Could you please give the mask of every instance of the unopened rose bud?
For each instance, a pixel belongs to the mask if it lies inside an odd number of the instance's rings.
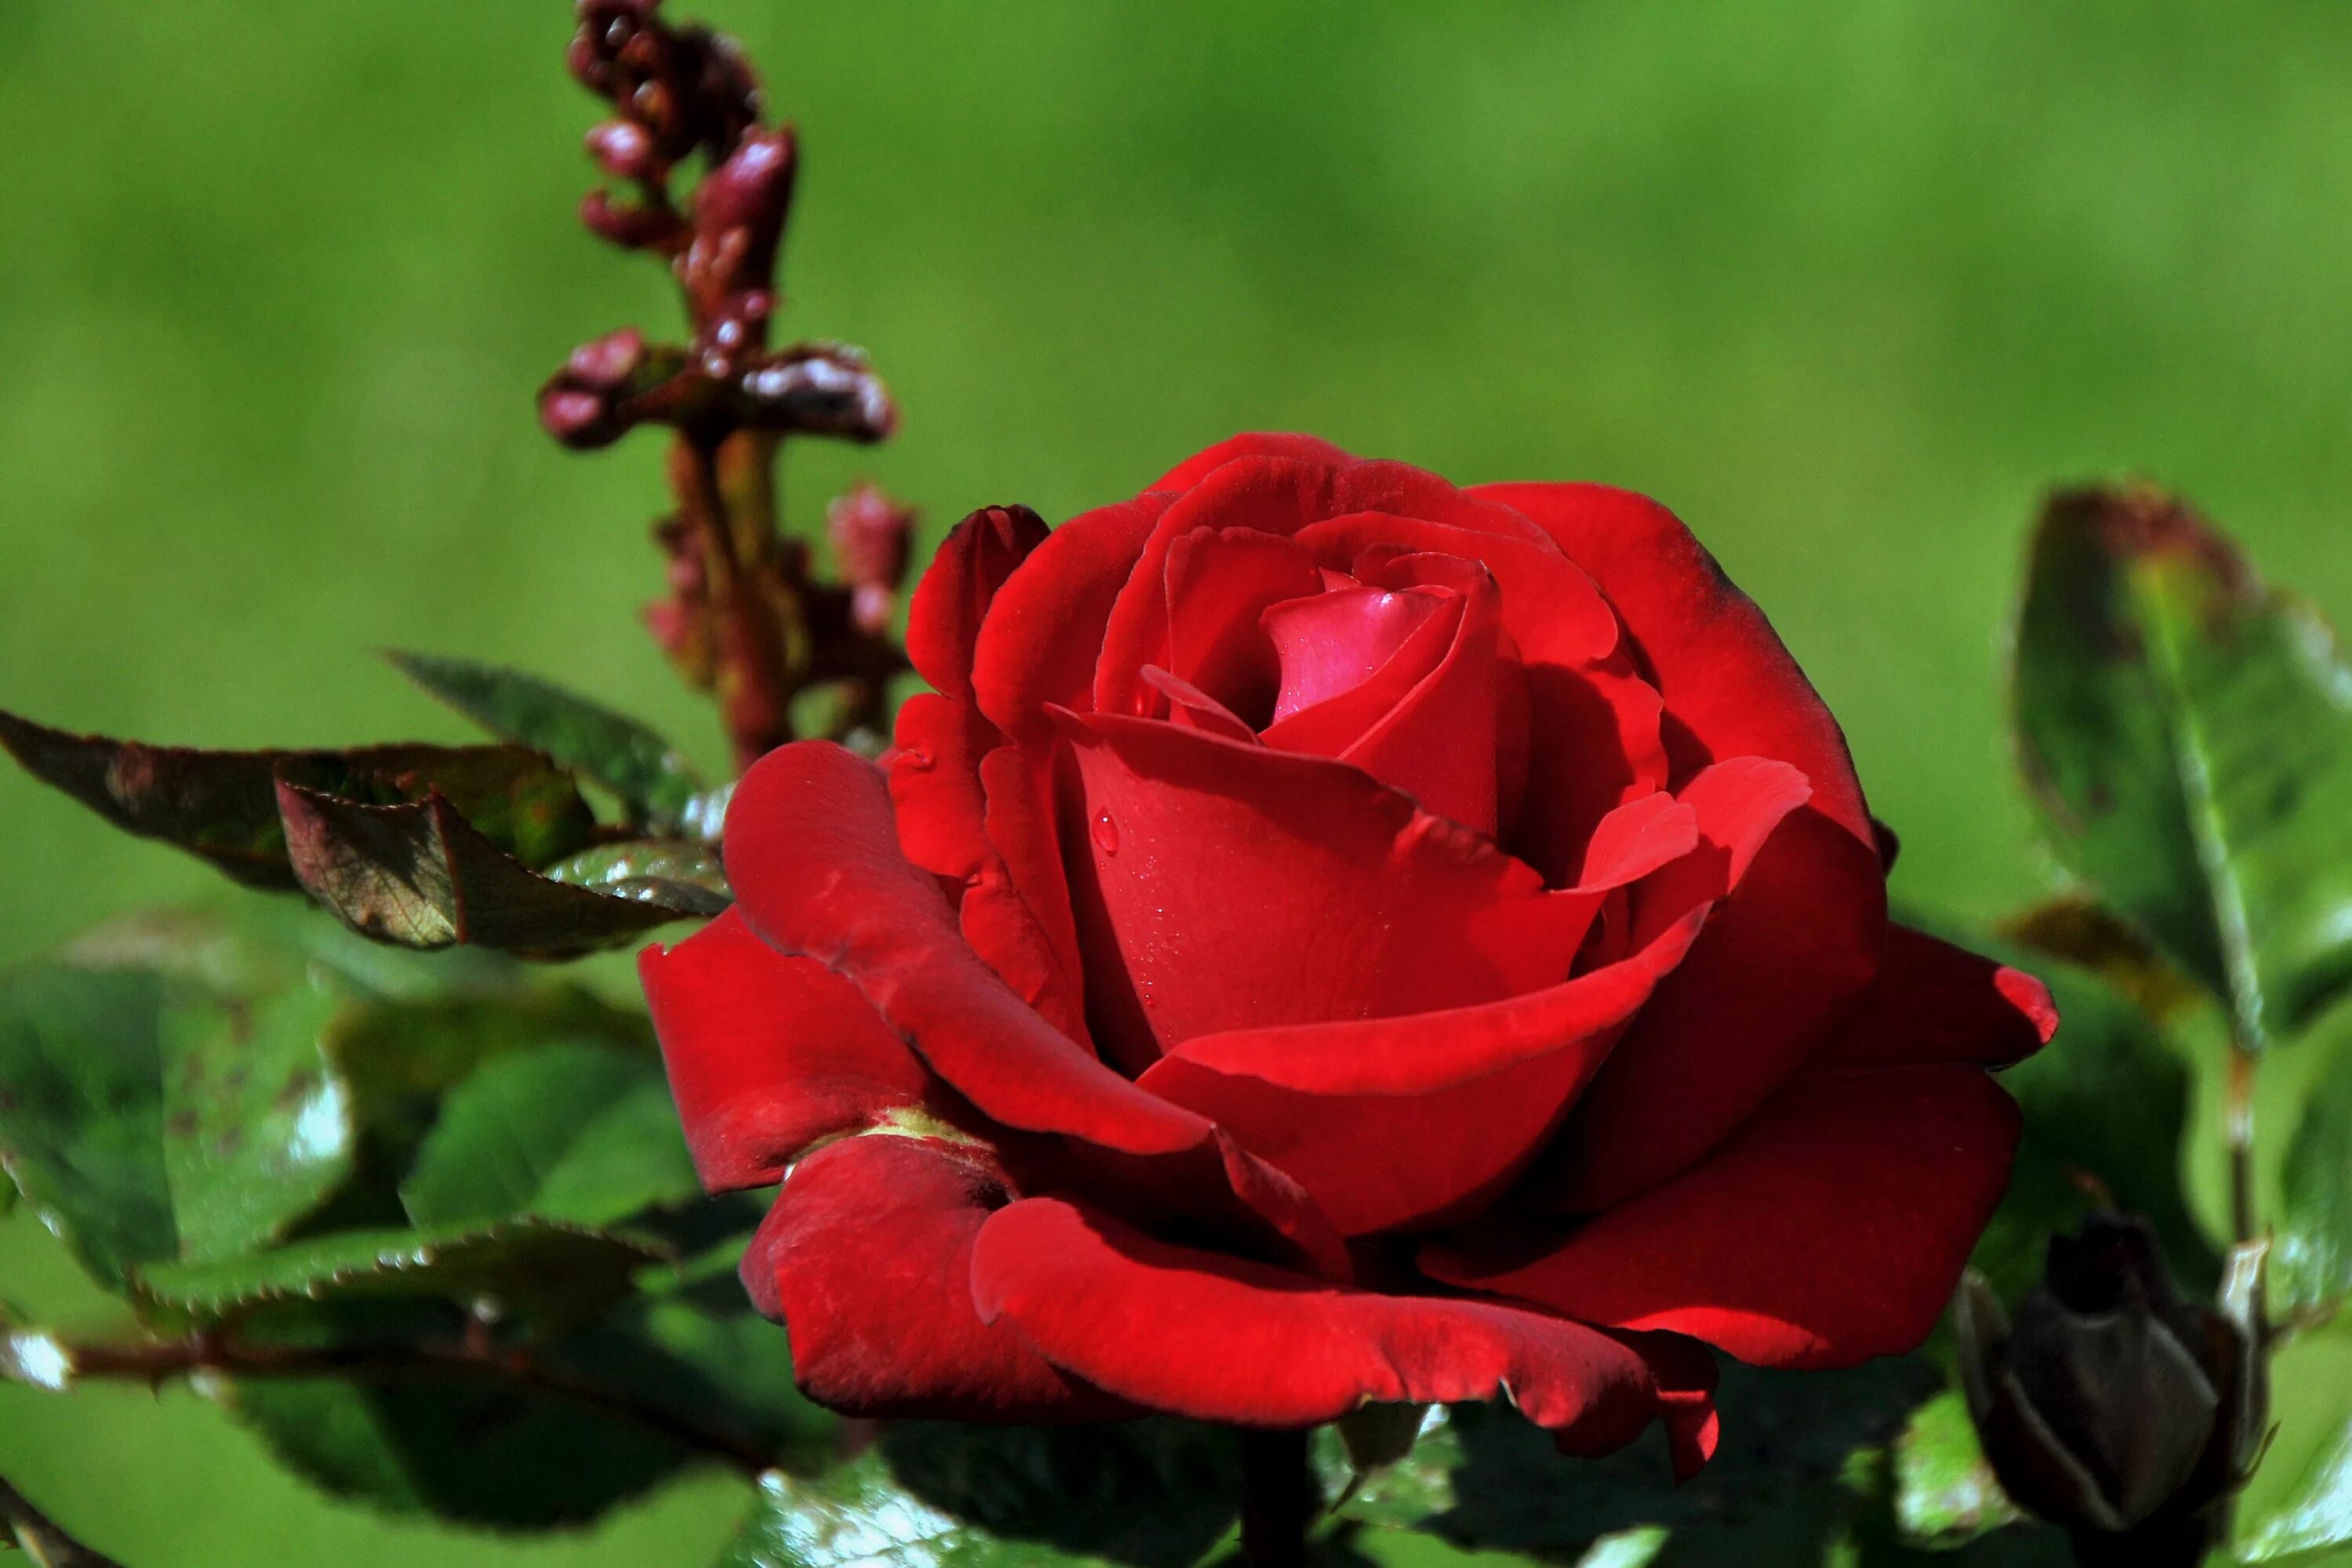
[[[2151,1228],[2137,1216],[2098,1215],[2075,1236],[2052,1238],[2043,1283],[2019,1303],[2012,1321],[1980,1275],[1966,1276],[1955,1306],[1963,1386],[1988,1458],[2013,1501],[2073,1532],[2078,1561],[2153,1568],[2200,1562],[2219,1521],[2219,1503],[2246,1479],[2265,1417],[2252,1283],[2260,1258],[2236,1258],[2221,1311],[2182,1300],[2165,1269]]]

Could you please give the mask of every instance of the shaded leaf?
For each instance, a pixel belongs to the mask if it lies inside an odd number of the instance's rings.
[[[2264,589],[2229,542],[2179,502],[2147,489],[2089,489],[2054,496],[2037,531],[2018,632],[2014,697],[2021,754],[2057,852],[2114,909],[2230,1006],[2242,1038],[2255,1048],[2308,1020],[2352,979],[2352,682],[2325,624],[2305,604]]]
[[[512,1221],[469,1230],[420,1232],[391,1229],[343,1232],[300,1241],[267,1252],[203,1263],[161,1262],[139,1268],[136,1282],[144,1298],[203,1321],[274,1302],[383,1297],[426,1297],[463,1303],[484,1298],[536,1313],[576,1318],[602,1309],[629,1290],[630,1276],[657,1257],[644,1245],[585,1228],[536,1221]]]
[[[812,1468],[824,1458],[836,1418],[806,1402],[793,1386],[783,1331],[754,1316],[733,1278],[732,1250],[701,1261],[670,1283],[628,1296],[605,1316],[562,1339],[531,1346],[529,1362],[545,1379],[499,1384],[398,1384],[333,1378],[222,1380],[206,1389],[257,1431],[285,1463],[329,1490],[380,1508],[508,1529],[540,1529],[584,1522],[711,1454],[708,1443],[684,1440],[674,1421],[734,1448]],[[292,1321],[269,1324],[280,1337],[334,1343],[408,1342],[449,1338],[460,1321],[449,1309],[417,1302],[305,1306]]]
[[[292,863],[303,888],[357,932],[393,944],[431,949],[466,942],[529,956],[569,956],[628,940],[664,923],[710,912],[709,896],[697,889],[690,902],[673,905],[646,899],[617,898],[550,880],[502,852],[439,794],[408,805],[367,805],[287,783],[278,786]]]
[[[1238,1447],[1231,1431],[1167,1417],[1093,1427],[984,1426],[928,1422],[893,1422],[879,1444],[890,1477],[910,1500],[1011,1544],[1027,1542],[1149,1568],[1177,1568],[1198,1560],[1234,1522],[1240,1483]]]
[[[733,901],[718,851],[711,846],[686,841],[656,839],[622,842],[585,850],[544,869],[549,879],[621,898],[637,900],[715,916]]]
[[[294,889],[299,880],[289,859],[276,787],[279,780],[367,805],[415,801],[436,790],[493,843],[534,866],[562,858],[587,842],[594,822],[570,777],[536,752],[515,747],[379,746],[345,751],[206,751],[70,734],[0,711],[0,742],[35,776],[79,800],[126,832],[166,841],[203,858],[237,880],[270,889]]]
[[[104,973],[51,964],[28,967],[0,979],[0,1163],[39,1218],[101,1283],[119,1289],[134,1266],[176,1255],[178,1239],[164,1152],[160,1037],[165,986],[160,976],[135,971]]]
[[[693,1198],[700,1192],[660,1064],[646,1055],[585,1044],[563,1044],[507,1056],[488,1064],[449,1096],[400,1191],[410,1217],[421,1226],[463,1226],[522,1215],[593,1226],[620,1220],[648,1207]]]
[[[500,738],[536,749],[608,789],[622,801],[630,821],[667,833],[681,829],[696,795],[706,786],[691,764],[651,728],[541,679],[517,670],[456,658],[394,650],[386,656],[401,671],[431,694]]]
[[[2281,1209],[2275,1217],[2276,1234],[2271,1258],[2271,1286],[2277,1304],[2288,1309],[2326,1302],[2352,1292],[2352,1043],[2337,1049],[2307,1089],[2303,1112],[2288,1146],[2281,1173]]]

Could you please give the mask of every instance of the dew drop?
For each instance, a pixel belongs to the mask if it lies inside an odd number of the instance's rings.
[[[1106,856],[1114,856],[1118,852],[1119,839],[1117,826],[1108,810],[1101,810],[1096,815],[1091,826],[1091,837],[1097,847]]]

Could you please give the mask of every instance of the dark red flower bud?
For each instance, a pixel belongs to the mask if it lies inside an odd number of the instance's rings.
[[[2043,1284],[2020,1302],[2012,1322],[1980,1276],[1966,1277],[1955,1307],[1963,1384],[1988,1458],[2015,1502],[2073,1532],[2080,1562],[2158,1567],[2199,1562],[2218,1521],[2218,1504],[2245,1479],[2260,1445],[2267,1405],[2256,1317],[2259,1248],[2240,1249],[2220,1310],[2182,1300],[2165,1268],[2150,1226],[2137,1216],[2098,1215],[2075,1236],[2052,1238]]]
[[[908,572],[916,511],[897,502],[873,483],[861,483],[827,505],[828,532],[840,576],[852,587],[852,618],[862,630],[877,634],[887,626],[895,610],[897,591]]]
[[[586,149],[606,173],[622,179],[643,180],[653,176],[658,170],[652,136],[641,126],[627,121],[612,121],[598,125],[586,133]]]

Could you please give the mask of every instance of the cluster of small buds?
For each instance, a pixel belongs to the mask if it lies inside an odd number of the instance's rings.
[[[837,686],[834,732],[873,728],[905,656],[889,634],[908,563],[911,513],[866,487],[844,499],[829,512],[841,578],[819,582],[805,547],[777,533],[772,469],[783,437],[805,434],[873,443],[894,430],[896,408],[860,350],[830,342],[770,348],[770,332],[782,301],[774,283],[797,171],[797,146],[791,128],[765,123],[756,76],[734,43],[703,26],[665,23],[658,0],[581,0],[567,63],[573,76],[613,110],[586,137],[587,153],[619,190],[592,192],[581,207],[586,226],[613,244],[661,258],[679,285],[690,331],[684,344],[658,344],[633,327],[583,343],[539,393],[541,422],[556,439],[575,449],[605,447],[642,425],[675,431],[670,473],[678,508],[654,531],[667,563],[666,594],[645,612],[647,627],[686,679],[718,694],[740,762],[792,736],[793,705],[811,686]],[[691,160],[700,177],[682,197],[672,183]]]

